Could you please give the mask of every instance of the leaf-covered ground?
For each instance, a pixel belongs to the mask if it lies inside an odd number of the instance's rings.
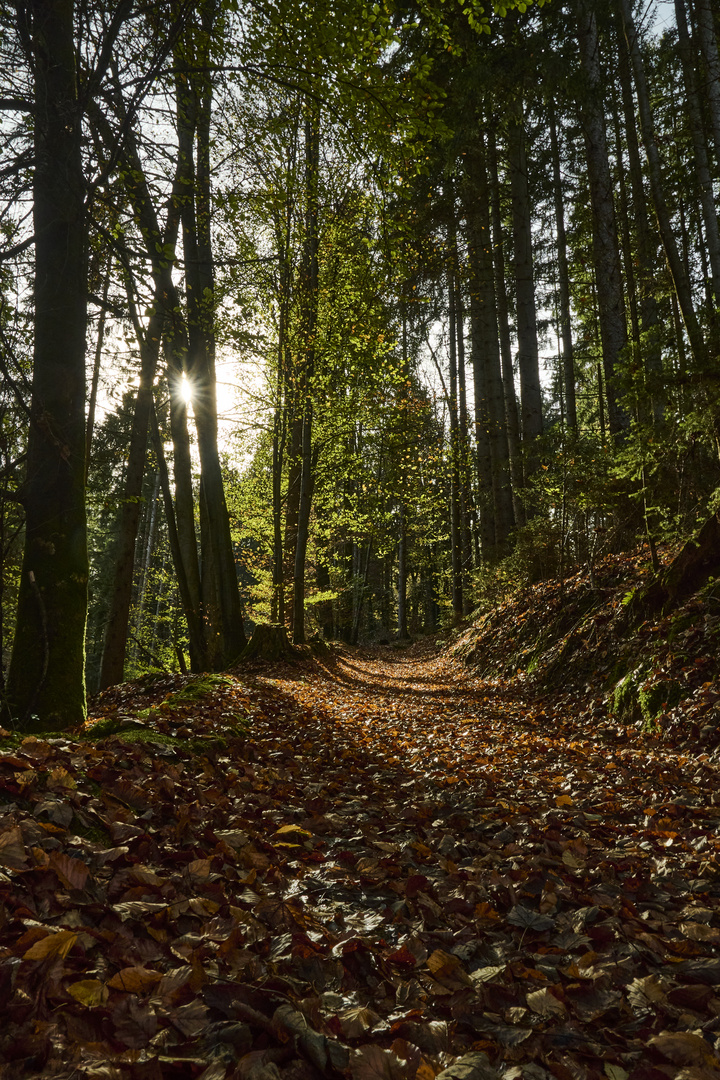
[[[720,1080],[720,793],[717,752],[698,743],[687,749],[622,726],[598,736],[574,694],[533,698],[522,682],[484,681],[428,643],[403,650],[347,651],[326,661],[257,670],[199,684],[179,677],[148,687],[119,687],[98,700],[95,715],[105,717],[89,738],[4,738],[0,744],[0,1073],[1,1079],[276,1080],[430,1080],[445,1071],[445,1080],[628,1080]]]

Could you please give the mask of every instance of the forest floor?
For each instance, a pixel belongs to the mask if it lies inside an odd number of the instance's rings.
[[[482,677],[434,640],[404,648],[342,649],[327,657],[197,679],[178,676],[114,688],[94,701],[94,726],[75,736],[4,737],[0,752],[0,1078],[52,1077],[61,1080],[333,1080],[493,1080],[720,1080],[720,792],[717,748],[630,724],[592,724],[586,695],[542,690],[524,677]]]

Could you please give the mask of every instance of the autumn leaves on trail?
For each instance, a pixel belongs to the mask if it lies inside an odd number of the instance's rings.
[[[263,667],[218,681],[200,702],[178,692],[190,681],[176,676],[146,690],[126,685],[103,695],[98,712],[133,731],[87,742],[64,738],[0,742],[0,903],[0,1009],[8,1019],[0,1041],[3,1080],[27,1077],[238,1080],[434,1080],[522,1080],[720,1080],[720,985],[720,803],[716,754],[687,753],[623,727],[600,739],[578,715],[574,697],[534,700],[517,684],[477,680],[430,645],[345,652],[324,663]]]

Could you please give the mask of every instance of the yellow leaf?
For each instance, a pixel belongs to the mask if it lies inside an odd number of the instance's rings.
[[[291,833],[302,835],[304,837],[311,838],[313,834],[296,824],[288,824],[276,830],[275,835],[285,835]]]
[[[573,806],[573,800],[570,796],[566,795],[563,795],[556,797],[555,801],[557,807],[566,806]]]
[[[104,984],[98,979],[88,979],[79,981],[68,986],[67,990],[79,1003],[87,1007],[96,1007],[105,1003],[108,998],[108,991]]]
[[[49,934],[32,945],[23,955],[23,960],[42,960],[55,957],[64,958],[76,942],[78,936],[76,932],[68,930],[61,930]]]

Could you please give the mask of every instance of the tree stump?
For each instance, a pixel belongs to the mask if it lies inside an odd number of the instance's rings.
[[[277,624],[257,624],[254,630],[251,639],[239,656],[239,661],[242,662],[258,658],[270,661],[279,661],[292,659],[294,655],[294,650],[288,639],[285,627]]]
[[[638,590],[628,605],[627,620],[630,625],[634,625],[652,616],[665,615],[703,587],[711,576],[720,573],[720,515],[714,514],[705,523],[697,535],[686,543],[669,565],[657,575],[644,589]]]

